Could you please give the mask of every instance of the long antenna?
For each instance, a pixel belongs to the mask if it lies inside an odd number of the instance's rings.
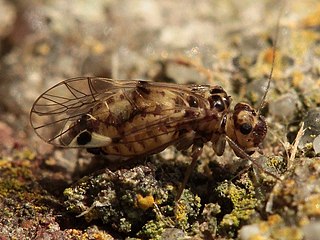
[[[252,162],[260,171],[264,172],[269,175],[278,180],[281,180],[281,178],[274,174],[263,169],[261,165],[253,158],[249,155],[240,147],[230,138],[227,135],[226,138],[230,146],[234,149],[236,149],[237,152],[241,154],[241,158],[246,159]]]
[[[262,108],[264,106],[268,91],[269,91],[271,82],[273,75],[275,62],[276,58],[276,54],[278,38],[280,29],[280,21],[286,1],[284,1],[280,10],[277,20],[276,30],[274,36],[273,40],[272,59],[272,63],[270,72],[268,78],[267,86],[258,108],[257,110],[257,114],[259,117]]]

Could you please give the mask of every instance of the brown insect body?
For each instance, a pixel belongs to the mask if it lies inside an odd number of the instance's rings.
[[[33,105],[30,115],[31,123],[36,132],[42,139],[51,144],[66,147],[81,147],[91,149],[99,149],[102,153],[110,155],[118,155],[126,157],[140,156],[160,152],[170,145],[175,145],[179,150],[186,149],[193,145],[201,149],[204,143],[211,141],[215,152],[219,155],[223,154],[227,135],[231,140],[247,153],[251,154],[262,141],[266,135],[267,127],[264,120],[250,105],[243,103],[237,103],[232,113],[230,109],[231,99],[221,87],[205,85],[182,85],[144,81],[126,80],[116,80],[94,77],[81,77],[66,80],[56,85],[41,95]],[[236,154],[241,155],[238,150],[234,148]]]

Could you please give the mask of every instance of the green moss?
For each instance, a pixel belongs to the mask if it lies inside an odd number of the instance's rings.
[[[13,155],[14,155],[14,160],[3,158],[0,164],[0,202],[3,206],[1,214],[1,218],[2,222],[6,222],[6,228],[11,229],[17,229],[17,225],[22,229],[20,230],[30,235],[34,234],[32,229],[28,230],[29,226],[37,226],[37,229],[46,228],[48,222],[52,221],[51,211],[53,206],[48,205],[55,200],[45,191],[42,188],[38,183],[34,173],[35,169],[32,163],[34,157],[32,152],[26,149],[25,149],[20,152],[16,149]]]
[[[165,221],[162,221],[158,219],[159,220],[152,220],[146,223],[142,228],[137,234],[138,237],[142,237],[144,239],[161,239],[161,235],[167,226]]]
[[[156,213],[156,220],[151,220],[146,223],[138,234],[138,236],[145,238],[157,239],[161,239],[161,235],[166,229],[170,229],[174,231],[175,228],[178,231],[179,228],[183,232],[187,232],[192,233],[196,232],[193,224],[196,224],[196,220],[199,216],[201,206],[199,197],[194,195],[189,189],[185,189],[179,201],[177,202],[173,202],[174,206],[173,209],[171,205],[157,206],[154,210]],[[167,217],[164,213],[168,212],[165,210],[173,211],[174,217],[170,216],[170,213]],[[179,234],[178,235],[182,233],[180,231]]]
[[[190,228],[190,223],[192,223],[199,215],[201,205],[199,197],[194,195],[192,192],[187,189],[185,189],[180,199],[176,204],[175,209],[175,220],[177,224],[181,229],[186,230]]]
[[[35,180],[33,175],[30,169],[24,166],[20,167],[10,166],[8,165],[7,167],[3,167],[1,170],[0,179],[0,196],[7,197],[10,195],[21,200],[25,199],[27,195],[34,194],[29,192],[30,186],[31,188],[30,183],[32,185]]]
[[[255,196],[255,190],[253,185],[251,181],[248,179],[241,182],[241,187],[236,185],[231,182],[225,182],[220,185],[216,189],[220,195],[220,197],[229,199],[231,202],[233,207],[231,212],[229,214],[225,214],[218,227],[220,232],[222,232],[233,235],[233,230],[239,228],[240,224],[245,221],[249,220],[253,213],[255,213],[255,208],[258,204],[258,201]]]
[[[115,172],[106,169],[104,172],[98,173],[91,176],[85,177],[73,186],[65,190],[64,193],[67,198],[66,204],[68,209],[76,213],[84,216],[87,221],[94,219],[101,219],[105,224],[110,225],[118,231],[129,233],[134,229],[138,229],[155,216],[155,213],[152,211],[154,203],[158,202],[165,203],[168,195],[165,189],[161,188],[155,179],[153,173],[148,167],[143,166],[139,166],[131,169],[122,169]],[[141,205],[142,201],[145,204],[142,210]]]
[[[14,152],[13,155],[15,158],[28,160],[31,161],[29,160],[34,160],[36,156],[36,153],[28,148],[24,148],[23,150]],[[27,160],[26,163],[28,162]]]

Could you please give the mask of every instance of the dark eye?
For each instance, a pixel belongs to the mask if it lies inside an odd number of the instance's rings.
[[[240,128],[240,132],[245,135],[249,134],[252,130],[252,126],[250,124],[246,123],[245,123],[241,125]]]
[[[223,111],[224,109],[224,104],[220,101],[218,101],[214,103],[214,108],[215,108],[219,111]]]
[[[87,131],[83,131],[82,134],[81,132],[77,138],[77,141],[78,145],[84,145],[90,142],[92,138],[91,134]]]
[[[210,107],[213,108],[214,108],[218,111],[221,112],[225,110],[225,107],[223,102],[220,96],[217,95],[213,95],[208,99],[210,103]]]
[[[198,107],[198,103],[196,98],[192,96],[189,96],[188,101],[190,107]]]

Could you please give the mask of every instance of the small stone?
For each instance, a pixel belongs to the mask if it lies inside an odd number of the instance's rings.
[[[300,142],[299,146],[302,147],[306,144],[308,143],[312,143],[312,141],[314,146],[315,146],[315,139],[320,133],[320,108],[316,108],[309,111],[304,119],[303,118],[304,124],[305,132],[300,141]],[[319,148],[319,144],[317,148],[318,150]],[[318,140],[316,142],[317,143],[320,141]]]
[[[313,148],[316,154],[318,154],[320,151],[320,135],[319,135],[314,139],[313,144]]]
[[[251,225],[247,225],[242,227],[239,231],[239,238],[243,240],[247,240],[254,239],[254,236],[257,236],[261,234],[260,231],[258,224],[253,224]]]

